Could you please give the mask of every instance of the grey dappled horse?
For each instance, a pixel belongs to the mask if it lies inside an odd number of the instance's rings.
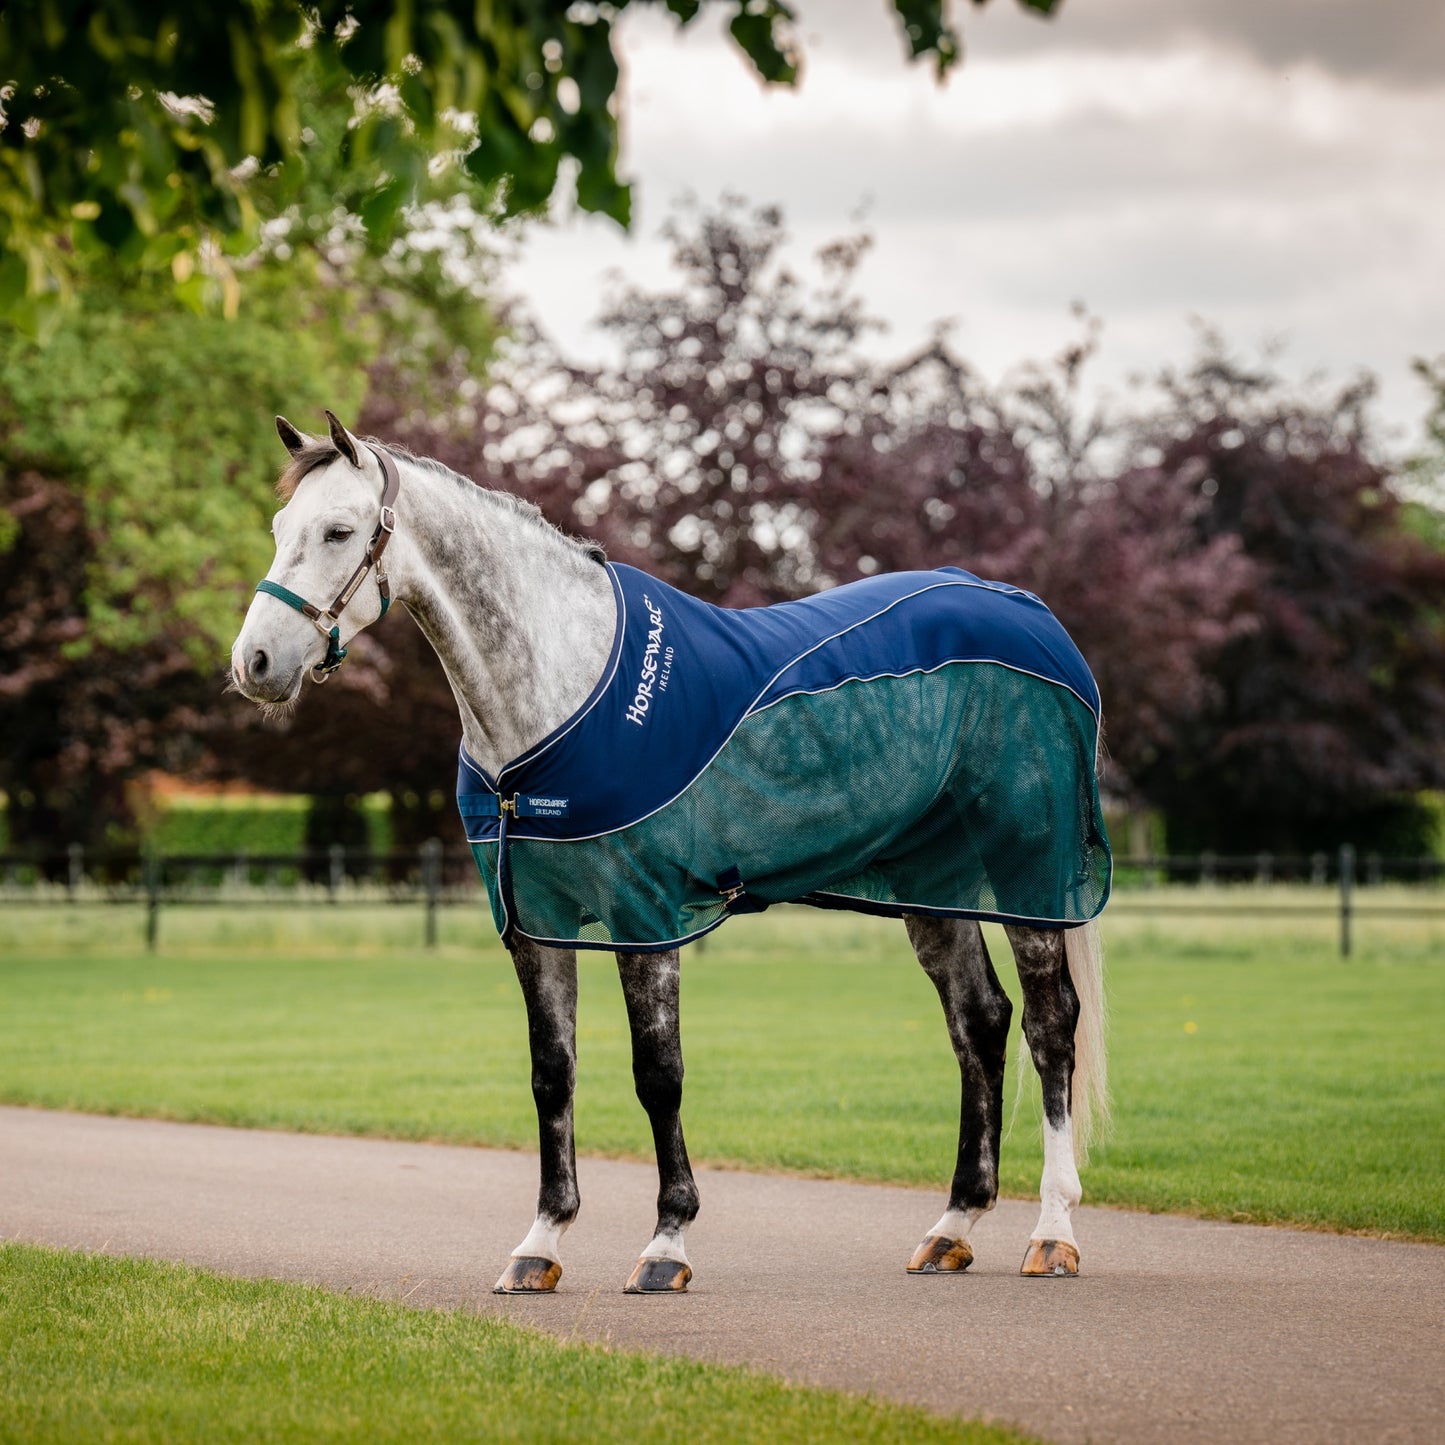
[[[231,652],[233,683],[246,697],[271,710],[294,704],[309,672],[318,682],[339,665],[350,637],[382,616],[394,596],[407,607],[439,655],[456,698],[466,753],[493,777],[579,711],[598,685],[620,622],[601,550],[563,535],[518,497],[474,485],[433,461],[355,438],[328,412],[329,436],[308,437],[278,417],[278,430],[292,458],[277,487],[286,504],[273,521],[277,553]],[[1025,1275],[1076,1275],[1079,1262],[1070,1216],[1081,1195],[1075,1156],[1105,1108],[1101,958],[1094,924],[1062,928],[1006,927],[1024,995],[1024,1034],[1042,1083],[1044,1152],[1040,1215],[1021,1268]],[[958,1273],[972,1261],[969,1230],[997,1199],[1005,1052],[1013,1007],[999,983],[977,922],[969,918],[909,915],[904,920],[915,953],[940,997],[963,1083],[959,1143],[948,1207],[906,1265],[913,1274]],[[574,949],[544,946],[514,931],[507,940],[526,1004],[541,1157],[541,1184],[535,1221],[496,1287],[508,1293],[551,1291],[561,1275],[560,1240],[579,1210],[573,1131],[577,975]],[[660,1180],[656,1229],[625,1287],[631,1292],[681,1291],[691,1277],[683,1237],[700,1206],[680,1123],[683,1068],[679,1031],[679,954],[670,950],[616,953],[631,1030],[636,1091],[653,1129]]]

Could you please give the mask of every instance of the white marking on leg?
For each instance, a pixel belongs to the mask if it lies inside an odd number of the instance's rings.
[[[685,1253],[683,1231],[679,1230],[671,1233],[664,1232],[654,1236],[642,1253],[641,1259],[666,1259],[690,1266]]]
[[[1040,1240],[1059,1240],[1075,1245],[1071,1222],[1071,1212],[1081,1199],[1081,1187],[1076,1166],[1071,1123],[1066,1119],[1061,1128],[1056,1128],[1045,1122],[1043,1135],[1044,1147],[1044,1164],[1040,1192],[1042,1209],[1037,1227],[1031,1237]]]
[[[559,1247],[562,1237],[568,1227],[567,1223],[557,1223],[539,1214],[525,1239],[512,1253],[512,1258],[541,1258],[560,1265]]]
[[[928,1233],[929,1237],[939,1237],[952,1241],[967,1240],[968,1234],[979,1219],[988,1211],[984,1207],[965,1210],[948,1209]]]

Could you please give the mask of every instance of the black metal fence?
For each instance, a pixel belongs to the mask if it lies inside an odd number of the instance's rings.
[[[335,845],[326,850],[283,854],[168,854],[136,851],[93,851],[74,843],[63,851],[0,854],[0,903],[76,906],[139,904],[146,908],[146,942],[151,949],[157,947],[161,909],[179,906],[267,907],[362,902],[373,904],[421,905],[424,911],[424,939],[428,947],[436,944],[438,908],[477,900],[481,885],[469,850],[432,840],[418,850],[382,854]]]
[[[1274,919],[1336,916],[1341,957],[1351,955],[1355,925],[1362,920],[1390,918],[1445,919],[1445,860],[1432,857],[1393,857],[1370,852],[1360,859],[1353,847],[1345,844],[1332,854],[1276,855],[1266,852],[1248,855],[1116,856],[1111,912],[1168,914],[1253,916]],[[1282,900],[1278,897],[1251,900],[1245,888],[1238,888],[1223,899],[1212,891],[1216,886],[1254,885],[1260,888],[1284,884],[1302,885],[1304,891]],[[1186,885],[1184,891],[1171,887],[1167,898],[1150,896],[1167,884]],[[1376,892],[1388,884],[1406,885],[1383,899]]]
[[[76,843],[61,851],[0,854],[0,903],[78,906],[117,904],[145,905],[147,946],[157,947],[162,909],[205,905],[235,907],[358,903],[421,906],[425,944],[435,946],[439,908],[478,901],[482,889],[469,849],[432,840],[416,851],[381,854],[337,846],[318,852],[266,855],[167,854],[135,851],[87,851]],[[1334,853],[1116,857],[1111,912],[1133,914],[1337,918],[1341,956],[1349,956],[1357,923],[1377,918],[1445,919],[1445,859],[1367,854],[1361,859],[1348,844]],[[1242,885],[1298,885],[1287,897],[1252,897]]]

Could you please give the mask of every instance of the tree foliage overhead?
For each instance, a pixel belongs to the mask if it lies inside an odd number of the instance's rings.
[[[440,155],[453,152],[480,187],[499,189],[504,214],[540,208],[552,197],[565,163],[574,169],[578,204],[628,224],[631,191],[617,174],[619,97],[612,24],[629,1],[539,4],[532,0],[226,0],[28,0],[0,12],[0,71],[4,124],[0,131],[0,314],[34,328],[48,300],[71,284],[75,251],[108,250],[134,266],[194,265],[209,237],[231,254],[253,249],[258,237],[257,185],[292,193],[306,181],[310,93],[350,98],[349,124],[338,139],[345,183],[337,194],[383,245]],[[799,74],[790,7],[781,0],[708,0],[761,80],[791,85]],[[959,39],[946,22],[945,0],[894,0],[910,54],[933,57],[940,77],[960,58]],[[703,12],[703,0],[666,0],[665,9],[683,27]],[[1019,0],[1028,9],[1048,14],[1057,0]]]

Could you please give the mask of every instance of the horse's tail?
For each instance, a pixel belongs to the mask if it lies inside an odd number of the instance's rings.
[[[1080,1006],[1074,1041],[1075,1051],[1071,1113],[1076,1156],[1080,1165],[1086,1161],[1090,1143],[1101,1137],[1109,1118],[1102,942],[1097,920],[1065,930],[1065,955],[1070,978]]]

